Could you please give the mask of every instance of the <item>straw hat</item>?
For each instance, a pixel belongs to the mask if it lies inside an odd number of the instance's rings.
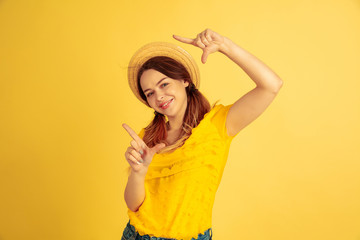
[[[137,78],[137,74],[139,70],[145,62],[151,58],[158,56],[164,56],[169,57],[177,61],[183,65],[189,73],[195,87],[199,89],[200,79],[200,75],[198,67],[195,61],[189,53],[182,48],[174,44],[166,42],[153,42],[143,46],[134,54],[129,63],[128,72],[128,77],[129,85],[131,89],[137,98],[146,105],[148,106],[147,102],[141,98],[138,87]]]

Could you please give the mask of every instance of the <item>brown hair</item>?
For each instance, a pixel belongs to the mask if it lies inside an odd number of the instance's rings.
[[[137,76],[137,82],[140,95],[147,103],[147,99],[140,85],[140,79],[144,71],[151,69],[158,71],[172,79],[179,80],[184,80],[190,83],[186,88],[187,100],[187,106],[184,117],[182,129],[178,140],[174,144],[170,145],[166,142],[167,135],[166,120],[165,115],[156,112],[153,120],[145,129],[143,140],[147,145],[148,147],[152,147],[160,143],[164,143],[168,145],[159,152],[170,151],[182,146],[187,138],[191,135],[192,129],[198,125],[206,113],[210,111],[211,107],[209,102],[201,92],[196,89],[188,72],[183,65],[171,58],[163,56],[158,56],[147,60],[139,70]]]

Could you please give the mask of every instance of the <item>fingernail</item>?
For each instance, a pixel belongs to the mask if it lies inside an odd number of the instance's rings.
[[[139,162],[142,163],[144,162],[142,158]]]
[[[139,165],[142,164],[138,161],[135,162]]]
[[[140,150],[139,152],[142,156],[144,154],[143,150]]]

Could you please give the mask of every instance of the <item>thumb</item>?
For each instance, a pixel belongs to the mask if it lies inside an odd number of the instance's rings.
[[[166,144],[165,143],[161,143],[156,145],[152,148],[154,152],[157,152],[166,146]]]
[[[202,63],[205,64],[207,60],[208,54],[209,56],[209,51],[205,49],[204,49],[201,59]]]

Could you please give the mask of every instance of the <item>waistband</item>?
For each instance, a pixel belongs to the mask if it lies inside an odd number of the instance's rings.
[[[177,239],[171,238],[153,237],[148,235],[140,235],[136,230],[134,226],[130,224],[130,220],[127,224],[126,228],[124,230],[121,240],[175,240]],[[210,228],[203,233],[198,234],[198,238],[194,239],[193,237],[191,240],[212,240],[212,228]]]

